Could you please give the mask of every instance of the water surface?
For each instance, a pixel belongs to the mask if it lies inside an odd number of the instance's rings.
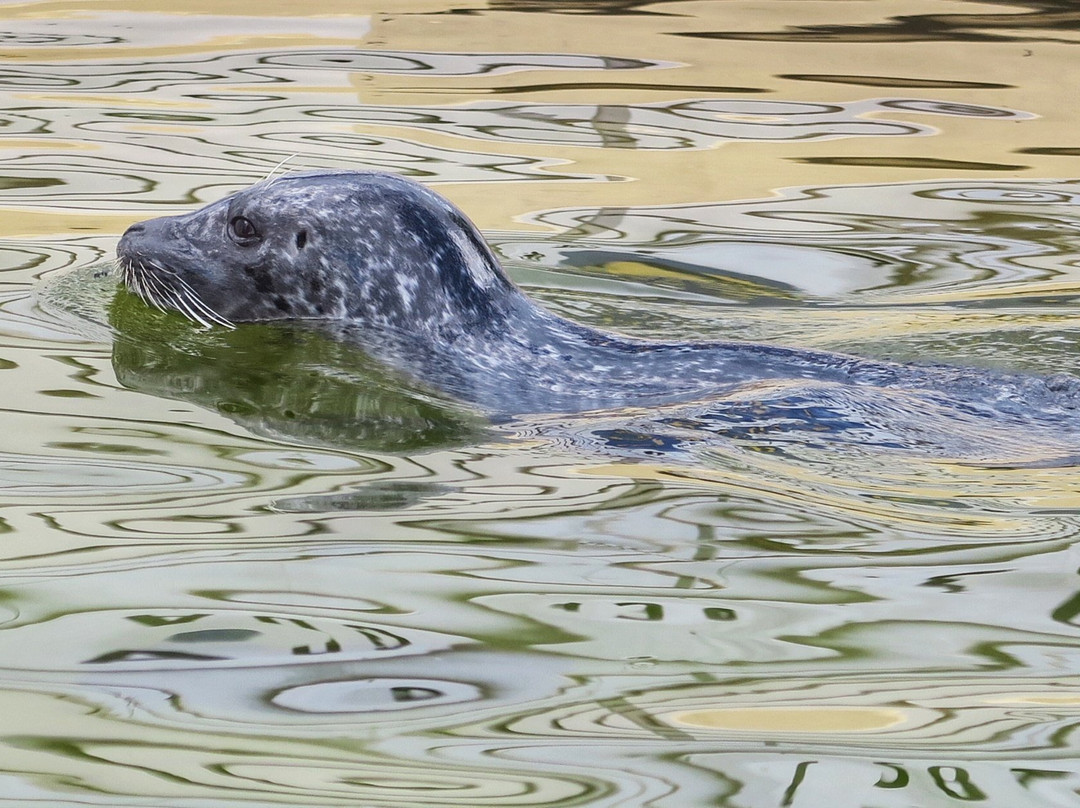
[[[212,333],[144,308],[101,275],[126,224],[213,200],[285,167],[377,168],[407,174],[444,191],[485,229],[515,279],[544,304],[578,321],[663,340],[740,338],[1008,372],[1055,373],[1077,367],[1080,219],[1074,134],[1076,20],[1065,5],[868,3],[407,2],[388,12],[330,0],[309,17],[287,4],[114,4],[24,0],[0,3],[0,361],[5,440],[0,445],[0,802],[69,806],[855,806],[1080,804],[1077,757],[1080,488],[1075,467],[1052,464],[1037,442],[993,434],[977,457],[744,434],[688,458],[597,450],[564,423],[497,428],[354,351],[282,326]]]

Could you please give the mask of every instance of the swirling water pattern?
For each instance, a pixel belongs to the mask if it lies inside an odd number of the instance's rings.
[[[380,167],[436,183],[479,220],[520,284],[568,317],[645,336],[752,339],[1046,374],[1076,368],[1080,190],[1067,161],[1076,121],[1059,103],[1077,34],[1059,4],[1027,2],[1024,14],[898,12],[879,2],[858,25],[819,5],[786,27],[747,4],[501,1],[482,7],[413,3],[407,12],[360,17],[342,0],[309,17],[205,13],[119,12],[93,1],[71,15],[46,1],[0,5],[0,361],[5,441],[0,448],[0,805],[735,806],[1076,805],[1080,597],[1076,468],[1050,465],[1039,448],[996,436],[981,460],[774,437],[748,406],[726,441],[688,463],[623,440],[627,455],[597,450],[584,437],[626,423],[528,423],[500,431],[342,346],[285,327],[206,332],[117,295],[107,262],[126,223],[220,197],[277,167]],[[899,43],[946,39],[958,57],[917,65]]]

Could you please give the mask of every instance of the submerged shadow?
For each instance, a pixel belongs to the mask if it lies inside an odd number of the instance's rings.
[[[201,330],[180,315],[152,310],[130,293],[119,289],[108,308],[108,320],[115,332],[112,360],[117,379],[124,387],[156,396],[188,402],[218,412],[256,434],[313,445],[392,452],[414,452],[475,442],[484,432],[485,422],[477,415],[437,396],[367,357],[361,349],[328,338],[314,330],[295,323],[247,324],[234,330]]]

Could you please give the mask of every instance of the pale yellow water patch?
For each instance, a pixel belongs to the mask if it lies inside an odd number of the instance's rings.
[[[523,229],[534,224],[528,221],[529,212],[569,206],[617,208],[754,197],[770,194],[766,187],[773,179],[762,183],[760,170],[768,167],[742,158],[750,153],[740,144],[713,150],[652,152],[645,161],[636,151],[562,146],[557,150],[526,144],[514,144],[509,153],[530,157],[569,160],[559,167],[568,173],[613,177],[615,182],[582,182],[574,181],[526,182],[516,186],[511,196],[476,185],[446,191],[482,229]],[[484,141],[479,148],[495,153],[504,153],[500,144]],[[789,185],[786,175],[780,185]],[[512,200],[513,211],[509,210],[508,199]],[[460,148],[465,149],[464,141],[459,140]]]
[[[31,238],[44,235],[71,234],[85,235],[91,233],[120,234],[134,222],[147,219],[148,215],[123,212],[114,214],[90,211],[66,210],[59,214],[53,211],[23,210],[16,208],[2,208],[0,218],[0,237],[6,238],[23,237]],[[92,202],[87,202],[87,208],[92,207]]]
[[[1075,470],[1067,468],[1024,468],[972,466],[933,458],[921,458],[904,455],[904,462],[912,467],[905,473],[892,475],[881,472],[874,478],[862,478],[858,482],[860,492],[887,495],[901,487],[907,498],[932,500],[957,495],[958,490],[972,496],[1017,495],[1028,490],[1040,492],[1039,505],[1047,504],[1043,497],[1057,486],[1060,498],[1054,498],[1055,504],[1072,501],[1080,505],[1080,492],[1075,490]],[[755,453],[752,460],[759,466],[740,475],[727,468],[721,469],[617,463],[578,467],[573,470],[578,474],[661,480],[681,479],[704,485],[760,487],[765,482],[758,472],[767,472],[811,484],[837,484],[831,476],[817,474],[803,466],[782,461],[773,461],[764,453]],[[838,498],[824,504],[839,507],[847,498]],[[860,510],[870,510],[872,500],[860,501]],[[815,490],[815,497],[820,499],[825,493]]]
[[[889,708],[851,707],[768,707],[764,708],[721,708],[682,712],[667,717],[667,721],[673,725],[698,728],[761,732],[843,733],[880,731],[905,723],[907,716],[901,710]]]
[[[604,55],[645,57],[676,65],[662,70],[523,72],[485,76],[415,76],[355,75],[353,81],[368,103],[441,105],[475,101],[478,96],[501,102],[623,104],[703,97],[841,103],[873,98],[909,98],[1019,110],[1039,116],[1037,120],[1021,121],[890,111],[889,118],[937,128],[934,137],[895,137],[755,144],[725,143],[720,153],[663,155],[651,151],[647,161],[632,149],[605,149],[605,173],[641,179],[641,186],[604,186],[604,205],[643,205],[678,200],[727,199],[760,196],[772,188],[844,183],[899,182],[958,177],[989,178],[1061,176],[1070,173],[1076,161],[1061,155],[1016,154],[1022,149],[1074,143],[1073,115],[1061,109],[1066,88],[1046,75],[1071,77],[1074,54],[1067,43],[980,42],[980,69],[973,74],[969,51],[932,42],[843,43],[824,51],[819,42],[713,40],[671,36],[693,32],[783,30],[795,24],[788,16],[797,4],[777,3],[777,20],[769,21],[769,8],[755,4],[740,16],[729,3],[684,4],[691,14],[661,18],[619,17],[619,35]],[[453,42],[458,50],[491,50],[488,26],[466,16],[423,17],[390,14],[373,22],[373,36],[402,49],[433,50],[433,40]],[[509,52],[542,41],[566,53],[597,53],[596,29],[607,24],[583,25],[577,16],[492,13]],[[843,17],[832,2],[797,5],[803,24],[854,24],[849,7],[861,7],[870,21],[883,21],[880,3],[843,3]],[[813,165],[798,160],[838,156],[857,159],[907,160],[930,157],[966,165]],[[904,13],[972,13],[970,4],[905,4]],[[545,153],[571,157],[582,170],[597,171],[596,162],[562,145],[541,147]],[[897,79],[895,87],[859,84],[866,75]],[[917,83],[950,81],[981,85],[925,89]],[[719,76],[724,86],[763,91],[739,95],[716,86]],[[683,12],[683,3],[664,10]]]
[[[1077,488],[1076,467],[978,467],[942,461],[938,463],[943,475],[951,475],[973,500],[1003,499],[1032,508],[1067,511],[1080,508],[1080,492]]]
[[[0,143],[0,150],[15,151],[21,154],[30,151],[54,152],[59,151],[96,151],[101,148],[95,144],[67,141],[24,139],[2,139]]]
[[[126,106],[135,109],[155,108],[180,109],[186,112],[212,109],[212,104],[188,97],[177,99],[151,97],[146,94],[127,95],[81,94],[43,93],[12,93],[12,98],[29,102],[40,101],[45,97],[50,101],[70,106],[105,107],[114,108]],[[64,141],[52,140],[46,142],[51,149],[60,148]],[[222,92],[233,92],[231,88],[224,88]]]
[[[1080,694],[1068,694],[1064,695],[1040,693],[1033,693],[1029,694],[1012,694],[984,699],[986,704],[1030,704],[1051,706],[1080,707]]]
[[[545,52],[600,53],[607,56],[645,58],[677,65],[677,70],[592,72],[590,80],[607,84],[654,85],[636,90],[657,93],[659,101],[672,85],[724,86],[773,92],[783,99],[827,102],[855,97],[910,96],[1009,106],[1008,100],[1043,96],[1060,99],[1061,86],[1040,86],[1032,79],[1043,77],[1049,62],[1057,62],[1064,71],[1072,60],[1071,47],[1065,43],[1036,43],[1037,54],[1024,42],[986,42],[977,46],[986,57],[974,76],[968,49],[944,47],[940,42],[902,42],[839,43],[823,51],[820,42],[723,40],[678,36],[705,32],[786,31],[794,24],[788,16],[797,8],[807,25],[837,24],[856,25],[848,10],[853,6],[888,8],[880,3],[815,3],[737,4],[709,2],[664,5],[673,14],[659,19],[641,15],[606,20],[592,17],[588,26],[574,15],[489,12],[480,18],[463,15],[428,17],[405,14],[378,15],[373,21],[374,38],[390,41],[397,48],[421,51],[439,50],[438,41],[454,42],[454,51],[491,51],[493,43],[485,21],[496,20],[505,51],[535,52],[537,42],[545,42]],[[523,73],[477,77],[411,77],[406,85],[396,77],[375,77],[374,84],[390,93],[399,88],[432,92],[428,103],[453,102],[455,92],[475,93],[483,86],[512,98],[515,84],[531,90],[530,100],[558,100],[560,93],[579,93],[581,76],[561,71],[557,73]],[[869,75],[913,80],[979,82],[985,87],[912,89],[859,85],[859,77]],[[943,5],[970,16],[969,4],[904,4],[904,14],[948,13]],[[609,104],[618,88],[589,88],[589,101]],[[852,78],[848,84],[784,77],[823,75]],[[617,28],[619,35],[608,41],[598,40],[597,29]],[[770,21],[768,9],[782,9],[780,18]],[[870,23],[885,19],[874,13]],[[748,93],[747,98],[770,97]]]

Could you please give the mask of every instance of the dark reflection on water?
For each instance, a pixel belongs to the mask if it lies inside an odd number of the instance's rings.
[[[502,10],[539,13],[606,15],[635,15],[640,14],[651,15],[675,13],[664,10],[664,4],[677,0],[571,0],[567,3],[560,0],[492,0],[490,5],[493,10]]]
[[[292,513],[321,513],[333,511],[384,511],[405,509],[416,505],[427,498],[440,496],[454,490],[449,486],[433,482],[388,480],[368,484],[349,492],[331,494],[281,498],[274,501],[272,507],[280,511]]]
[[[1024,165],[991,163],[955,160],[945,160],[937,158],[903,157],[805,157],[792,159],[798,162],[817,165],[885,167],[961,171],[1016,171],[1030,167]]]
[[[1080,156],[1080,147],[1030,147],[1032,148],[1018,149],[1017,153],[1076,157]]]
[[[804,26],[789,26],[782,30],[762,31],[718,31],[683,33],[677,35],[701,38],[785,42],[834,42],[857,43],[944,41],[949,42],[1070,42],[1074,40],[1055,32],[1074,32],[1080,30],[1080,12],[1071,0],[988,0],[977,5],[1005,7],[1004,13],[996,14],[983,11],[967,13],[896,15],[885,22],[854,24],[824,24]],[[1028,9],[1017,13],[1016,8]]]
[[[73,47],[82,46],[105,46],[118,44],[124,41],[121,37],[86,34],[78,34],[66,32],[43,31],[37,32],[0,31],[0,43],[13,48],[69,46]]]
[[[117,379],[124,386],[161,396],[183,399],[218,411],[257,434],[343,449],[377,448],[382,451],[419,451],[478,439],[482,429],[480,417],[413,385],[410,381],[367,358],[363,352],[310,331],[279,325],[247,325],[235,330],[198,331],[181,316],[152,311],[131,294],[118,293],[109,310],[109,322],[118,332],[111,355]]]
[[[857,86],[932,89],[1009,89],[1012,85],[985,82],[891,76],[875,76],[832,74],[780,74],[778,78],[801,81],[856,85]]]

